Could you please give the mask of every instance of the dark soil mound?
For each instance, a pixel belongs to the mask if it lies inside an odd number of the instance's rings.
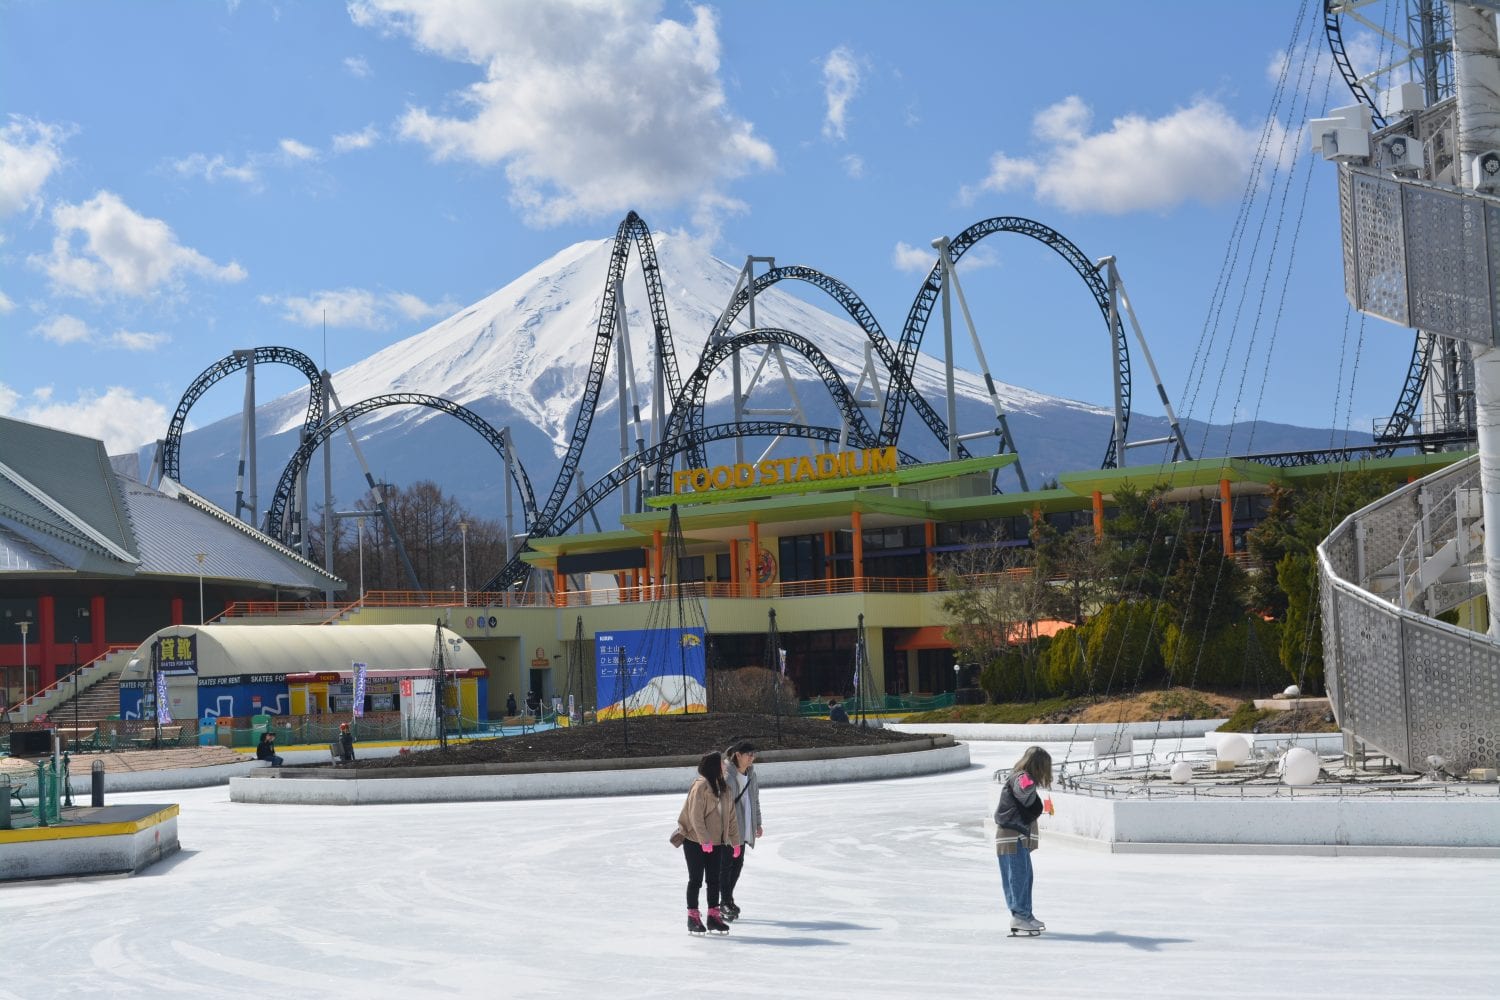
[[[379,768],[675,756],[698,756],[748,738],[760,750],[879,745],[929,738],[812,718],[783,717],[779,724],[774,716],[714,713],[682,716],[649,716],[553,730],[519,736],[454,744],[444,751],[433,748],[381,759],[356,760],[352,767]]]

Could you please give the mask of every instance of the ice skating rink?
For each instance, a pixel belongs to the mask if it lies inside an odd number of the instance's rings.
[[[727,938],[692,938],[685,932],[684,863],[667,841],[680,805],[680,795],[430,806],[298,807],[231,804],[226,787],[117,796],[112,801],[179,802],[182,853],[136,877],[10,885],[0,889],[0,997],[238,997],[274,1000],[321,997],[894,998],[954,997],[1333,998],[1500,996],[1495,940],[1500,918],[1500,859],[1352,858],[1118,855],[1044,840],[1036,861],[1035,911],[1050,929],[1039,939],[1010,939],[997,866],[984,832],[990,770],[1013,762],[1020,745],[978,743],[970,770],[948,776],[764,791],[765,838],[749,857],[738,894],[744,915]]]

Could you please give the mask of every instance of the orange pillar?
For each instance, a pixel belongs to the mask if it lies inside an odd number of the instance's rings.
[[[170,601],[170,625],[182,625],[184,604],[183,599],[180,597],[172,597]]]
[[[1225,556],[1234,556],[1234,543],[1232,531],[1233,514],[1230,481],[1222,478],[1219,483],[1221,504],[1221,525],[1223,552]]]
[[[760,597],[760,591],[758,573],[760,544],[758,523],[752,520],[749,524],[750,538],[750,553],[748,563],[748,572],[751,597]]]
[[[935,568],[936,556],[934,549],[936,545],[936,522],[928,520],[924,526],[925,535],[927,586],[929,591],[936,590],[937,584]]]
[[[653,578],[655,585],[655,593],[658,599],[666,595],[663,586],[664,562],[663,541],[662,532],[658,529],[653,531]]]
[[[851,525],[853,537],[853,566],[852,570],[854,592],[863,591],[864,579],[862,525],[861,512],[854,509],[851,513]]]
[[[1104,533],[1104,508],[1101,492],[1096,490],[1092,492],[1093,515],[1093,524],[1096,541],[1101,541]]]
[[[739,539],[730,539],[730,557],[732,578],[729,582],[728,595],[734,597],[740,596],[741,558]]]
[[[556,566],[554,569],[554,603],[556,607],[565,607],[567,588],[566,577]]]

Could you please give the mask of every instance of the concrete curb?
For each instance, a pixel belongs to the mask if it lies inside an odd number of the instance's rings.
[[[483,773],[413,775],[410,769],[384,771],[332,771],[326,774],[267,770],[230,780],[230,801],[263,804],[350,805],[589,797],[684,792],[695,776],[696,758],[673,757],[580,762],[570,767],[549,761],[544,771],[533,765],[523,772],[518,765],[493,765]],[[971,764],[967,745],[935,740],[917,749],[894,750],[885,747],[824,750],[772,751],[758,755],[756,767],[762,787],[771,787],[901,778],[965,769]],[[422,772],[451,770],[446,768],[420,768]]]
[[[1122,734],[1135,739],[1171,739],[1200,737],[1222,725],[1226,720],[1218,719],[1112,724],[1046,724],[898,723],[888,724],[885,728],[895,731],[916,734],[947,734],[958,740],[1034,743],[1068,743]]]

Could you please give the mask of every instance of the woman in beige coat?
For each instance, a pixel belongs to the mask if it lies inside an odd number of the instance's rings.
[[[729,928],[720,911],[720,881],[721,859],[725,852],[738,857],[741,842],[734,804],[725,779],[723,758],[718,752],[703,755],[698,766],[698,775],[690,789],[678,819],[678,830],[683,836],[682,848],[688,869],[687,899],[689,932],[695,934],[705,933],[728,934]],[[709,906],[706,925],[699,912],[699,890],[706,877]]]

